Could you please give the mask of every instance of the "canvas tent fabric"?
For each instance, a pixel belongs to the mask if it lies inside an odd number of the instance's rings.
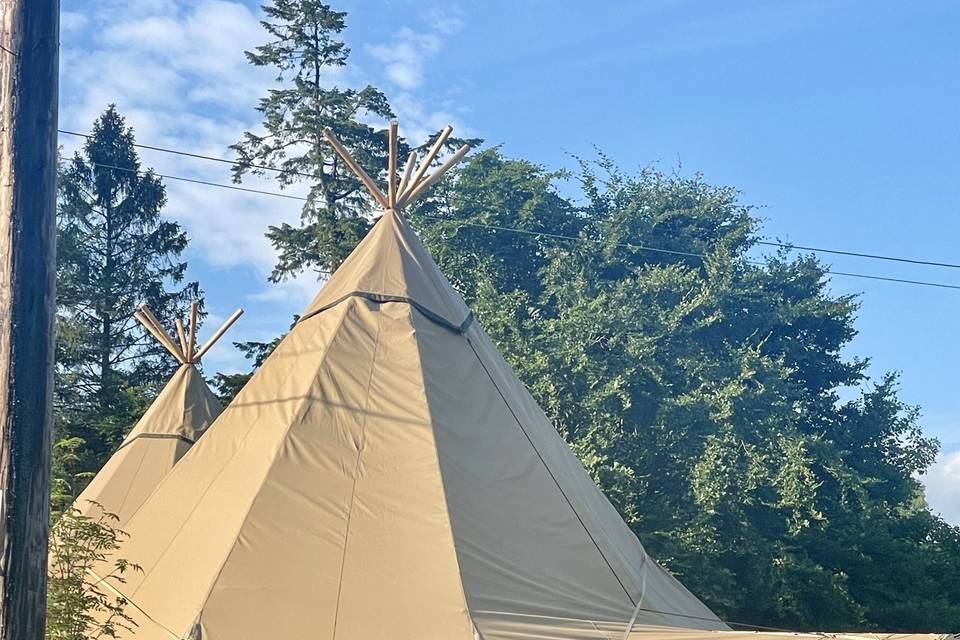
[[[305,314],[195,447],[190,450],[127,524],[129,536],[117,554],[144,568],[113,587],[129,599],[139,626],[135,639],[237,640],[269,637],[289,639],[508,639],[515,620],[578,620],[559,635],[527,635],[531,638],[594,638],[597,625],[626,625],[640,601],[636,625],[727,629],[708,608],[650,558],[493,346],[404,220],[389,210],[322,290]]]
[[[222,408],[218,400],[208,387],[199,372],[193,365],[183,364],[177,370],[120,446],[75,501],[73,506],[82,514],[98,518],[104,511],[116,515],[119,520],[112,525],[122,528],[162,479],[203,433],[220,413]]]
[[[483,637],[499,640],[960,640],[960,636],[947,634],[880,633],[871,632],[801,632],[726,630],[708,631],[678,627],[636,626],[625,636],[625,625],[621,623],[592,623],[580,620],[511,616],[505,616],[489,622],[486,627],[489,634]]]

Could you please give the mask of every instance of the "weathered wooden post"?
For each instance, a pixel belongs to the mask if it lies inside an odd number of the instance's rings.
[[[42,640],[44,629],[48,519],[53,346],[55,202],[59,8],[59,0],[0,0],[0,211],[0,449],[0,623],[0,640]]]

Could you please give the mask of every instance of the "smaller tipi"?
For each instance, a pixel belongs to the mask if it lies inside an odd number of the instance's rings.
[[[97,517],[103,512],[114,514],[118,519],[115,525],[122,528],[163,478],[220,414],[223,406],[208,387],[195,365],[244,311],[239,308],[201,348],[197,349],[196,338],[198,304],[195,300],[191,305],[188,331],[180,319],[176,320],[179,344],[175,342],[161,326],[152,312],[144,304],[134,315],[150,334],[176,358],[180,366],[116,451],[75,501],[73,507],[83,515]]]

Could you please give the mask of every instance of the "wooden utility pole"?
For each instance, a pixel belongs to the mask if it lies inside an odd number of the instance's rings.
[[[55,201],[58,65],[59,0],[0,0],[0,211],[0,430],[0,624],[0,640],[42,640],[44,632],[49,495],[53,345]]]

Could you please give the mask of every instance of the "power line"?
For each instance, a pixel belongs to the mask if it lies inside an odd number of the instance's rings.
[[[781,248],[792,251],[809,251],[820,253],[862,258],[944,268],[960,269],[960,263],[953,263],[896,256],[817,247],[765,240],[758,240],[754,242],[759,245]],[[132,143],[134,147],[197,159],[226,164],[233,166],[242,165],[246,167],[283,174],[287,174],[317,180],[318,175],[261,164],[249,163],[165,147],[138,143]],[[58,129],[58,133],[90,139],[91,135],[62,129]],[[217,184],[213,184],[209,186],[219,186],[225,188],[232,188],[227,185]],[[283,194],[276,194],[282,197],[297,198]],[[171,179],[191,180],[171,176]],[[249,190],[255,193],[265,193],[258,190]]]
[[[133,147],[176,155],[226,164],[233,166],[241,165],[246,167],[286,174],[294,175],[315,180],[318,179],[318,175],[301,172],[291,169],[284,169],[267,165],[256,164],[185,151],[170,148],[138,143],[132,143]],[[59,133],[87,139],[91,139],[92,135],[66,130],[58,129]]]
[[[423,216],[430,219],[448,222],[460,226],[468,226],[558,239],[580,242],[603,243],[602,240],[522,229],[455,220],[433,216]],[[824,273],[834,275],[932,287],[960,290],[960,285],[897,278],[824,269]],[[707,260],[708,256],[696,253],[670,250],[627,243],[615,243],[615,246],[641,251],[695,258],[702,260]],[[762,261],[748,260],[747,262],[760,266],[767,265]]]
[[[756,244],[784,248],[790,250],[796,250],[811,251],[817,253],[824,253],[872,259],[899,262],[920,265],[960,269],[960,264],[899,257],[892,256],[822,248],[794,244],[792,243],[783,243],[771,241],[755,241]]]
[[[469,226],[494,230],[578,242],[603,243],[601,240],[494,225],[475,223],[431,216],[423,216],[426,218],[455,224],[461,226]],[[825,274],[921,286],[956,290],[960,290],[960,285],[873,275],[823,269]],[[234,190],[301,201],[308,201],[304,197],[287,194],[207,181],[167,174],[154,173],[159,177],[212,187]],[[696,253],[671,250],[627,243],[616,243],[615,245],[633,250],[678,256],[689,257],[706,260],[708,256]],[[122,171],[139,172],[135,168],[96,163],[96,166]],[[748,260],[749,263],[761,266],[767,264],[759,261]]]
[[[302,201],[307,201],[307,198],[278,192],[261,190],[235,185],[219,183],[167,174],[154,173],[153,175],[167,179],[220,188],[278,197]],[[91,163],[95,166],[116,170],[137,173],[137,169],[129,167],[123,167],[101,163]]]

